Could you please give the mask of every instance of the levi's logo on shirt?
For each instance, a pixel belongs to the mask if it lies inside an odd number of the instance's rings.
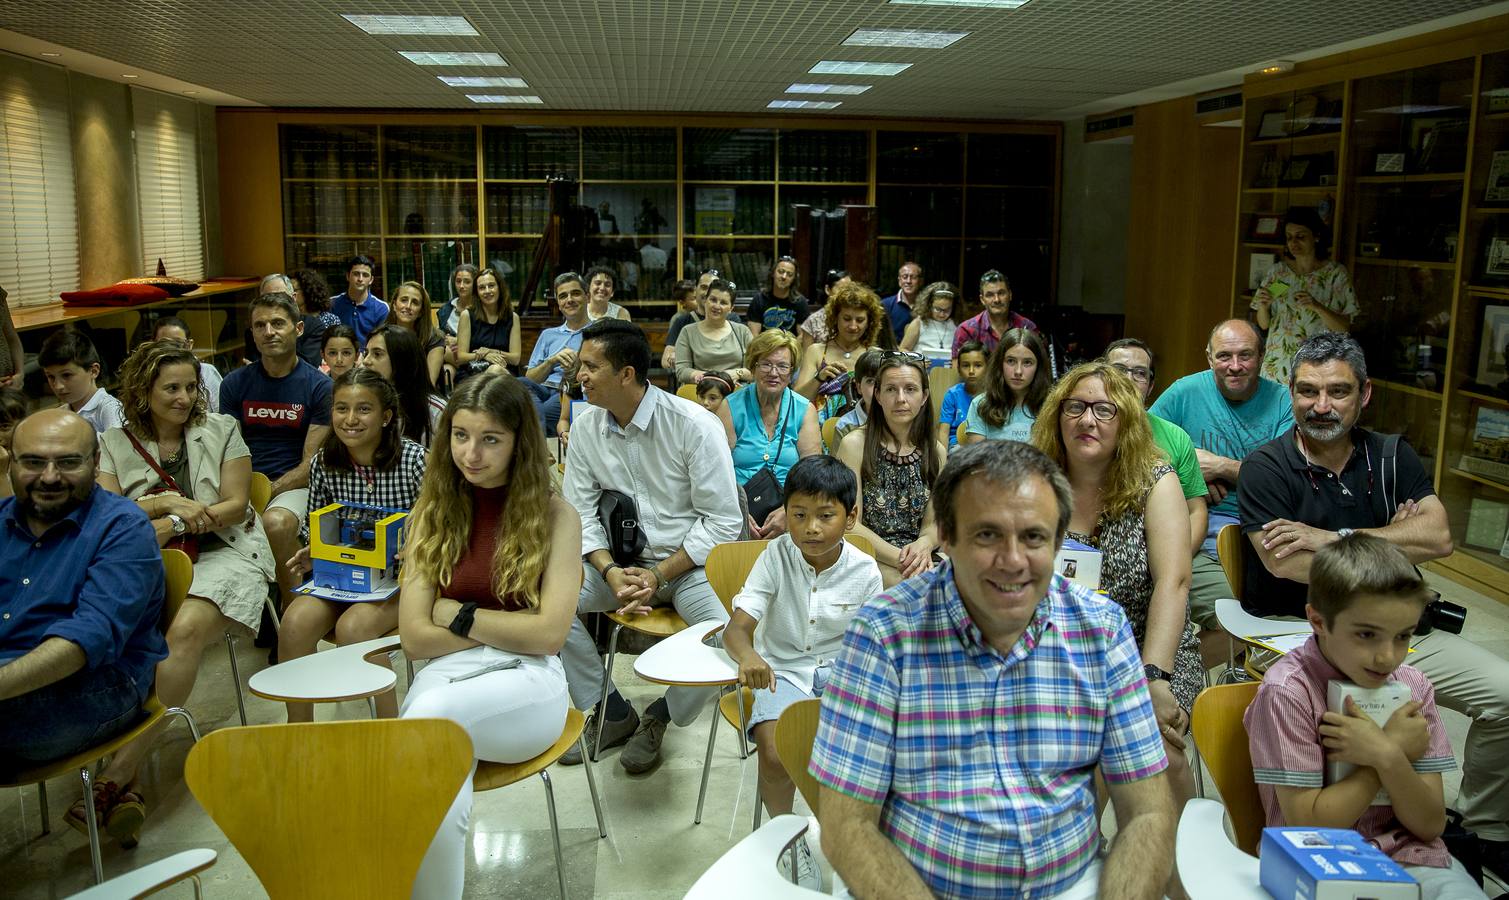
[[[297,403],[286,403],[252,400],[243,400],[243,419],[247,422],[270,426],[297,428],[303,424],[305,405]]]

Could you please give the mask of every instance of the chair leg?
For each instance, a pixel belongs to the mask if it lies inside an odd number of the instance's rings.
[[[165,717],[178,717],[184,720],[191,733],[192,739],[196,744],[201,738],[201,734],[194,718],[186,709],[179,707],[172,707],[165,710]]]
[[[583,765],[589,785],[589,790],[594,805],[594,809],[599,828],[600,838],[606,838],[607,836],[602,809],[593,772],[593,762],[586,756],[585,733],[579,739],[579,749],[583,757]]]
[[[741,740],[744,746],[745,758],[748,758],[747,736],[748,732],[747,716],[743,702],[743,688],[736,685],[734,689],[738,692],[739,700],[739,729]],[[758,765],[757,761],[757,771],[756,786],[753,798],[753,822],[752,831],[757,831],[760,826],[762,815],[762,799],[759,788]]]
[[[39,806],[42,824],[42,835],[45,836],[51,834],[46,782],[38,782]]]
[[[1188,736],[1192,757],[1192,763],[1196,784],[1196,796],[1202,798],[1206,797],[1200,753],[1198,746],[1194,741],[1192,731]]]
[[[367,701],[371,718],[375,719],[379,718],[375,700],[375,696],[368,696]]]
[[[602,728],[605,721],[607,699],[611,683],[611,675],[616,654],[616,645],[623,626],[616,623],[610,638],[609,651],[605,664],[601,688],[601,695],[596,711],[597,733],[591,758],[594,762],[600,757],[601,749]]]
[[[202,887],[199,875],[195,874],[190,876],[193,888],[195,900],[202,900]]]
[[[735,684],[735,690],[739,698],[739,713],[740,725],[739,729],[740,747],[740,759],[748,759],[751,752],[748,741],[747,726],[744,721],[746,717],[743,699],[743,688]]]
[[[413,660],[406,652],[404,655],[408,679],[408,685],[412,686],[415,676]]]
[[[98,823],[96,819],[92,795],[92,776],[87,765],[80,768],[89,843],[95,885],[102,884],[104,880]]]
[[[228,630],[225,634],[225,638],[233,680],[233,684],[241,726],[246,726],[248,722],[245,709],[241,680],[239,674],[239,667],[236,652],[236,636]]]
[[[694,819],[694,824],[700,824],[702,816],[704,804],[710,772],[710,766],[721,716],[715,709],[710,726],[708,743],[701,780],[698,802]]]
[[[559,891],[561,900],[567,900],[567,894],[564,861],[560,840],[552,781],[547,770],[542,770],[540,774],[546,788],[547,806],[552,833],[557,870]],[[590,765],[589,761],[584,761],[584,765]]]

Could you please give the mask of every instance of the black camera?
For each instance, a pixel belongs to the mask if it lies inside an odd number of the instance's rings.
[[[1442,599],[1438,593],[1431,591],[1432,599],[1426,605],[1413,634],[1420,636],[1426,635],[1437,629],[1454,634],[1461,634],[1467,613],[1466,607]]]

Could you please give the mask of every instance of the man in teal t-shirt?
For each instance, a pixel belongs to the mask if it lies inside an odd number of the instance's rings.
[[[1293,424],[1291,400],[1285,387],[1261,377],[1262,339],[1255,326],[1245,320],[1231,319],[1215,326],[1206,345],[1209,370],[1186,376],[1171,384],[1151,407],[1152,412],[1183,428],[1195,445],[1202,474],[1210,489],[1211,505],[1206,539],[1195,558],[1190,595],[1191,617],[1201,629],[1202,653],[1208,659],[1225,657],[1224,642],[1210,640],[1222,633],[1214,613],[1215,599],[1236,597],[1222,570],[1215,550],[1216,537],[1223,525],[1238,524],[1237,481],[1241,463],[1249,453],[1286,432]]]

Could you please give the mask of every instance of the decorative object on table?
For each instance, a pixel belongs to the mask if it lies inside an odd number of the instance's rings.
[[[119,284],[128,285],[148,285],[158,287],[166,291],[169,296],[178,297],[195,290],[200,286],[198,282],[164,276],[149,276],[139,278],[125,279]]]
[[[1256,242],[1278,242],[1283,216],[1275,212],[1265,212],[1253,214],[1249,227],[1249,238]]]
[[[386,599],[398,590],[397,574],[399,566],[396,555],[401,547],[408,511],[368,505],[333,503],[310,513],[310,556],[313,567],[312,579],[299,592],[341,602],[363,602]]]
[[[1277,253],[1252,253],[1249,258],[1248,290],[1256,291],[1261,285],[1268,272],[1277,264],[1279,257]]]
[[[1502,150],[1493,152],[1488,175],[1483,201],[1487,204],[1504,204],[1509,203],[1509,150]]]
[[[1497,553],[1502,548],[1509,533],[1509,503],[1486,497],[1472,497],[1464,539],[1464,545]]]
[[[140,284],[120,283],[111,286],[85,291],[64,292],[60,295],[64,306],[71,307],[129,307],[151,303],[166,299],[170,296],[167,290],[153,284]]]
[[[1255,139],[1270,139],[1286,137],[1289,133],[1286,126],[1287,113],[1283,110],[1272,110],[1262,115]]]
[[[1377,153],[1375,157],[1374,174],[1404,174],[1406,154],[1402,152],[1392,151]]]

